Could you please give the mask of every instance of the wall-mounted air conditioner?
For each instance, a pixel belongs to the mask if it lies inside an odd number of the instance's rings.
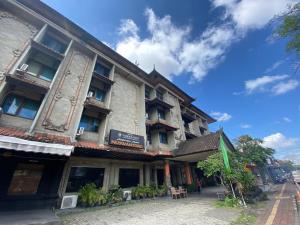
[[[3,112],[3,108],[1,106],[0,108],[0,118],[2,116]]]
[[[91,91],[89,91],[87,95],[87,97],[93,97],[94,93]]]
[[[129,201],[132,200],[132,191],[130,190],[125,190],[127,191],[123,191],[123,198],[125,201]]]
[[[84,132],[84,127],[79,127],[79,128],[76,135],[79,136],[83,134]]]
[[[78,196],[79,195],[66,195],[68,196],[63,196],[62,202],[61,205],[61,209],[75,208],[77,204]]]
[[[19,71],[23,72],[27,72],[29,66],[27,65],[29,64],[22,64],[20,68],[19,67]]]

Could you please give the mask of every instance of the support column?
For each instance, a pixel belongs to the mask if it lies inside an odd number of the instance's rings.
[[[164,170],[165,180],[165,184],[168,186],[166,187],[170,187],[172,186],[170,172],[170,165],[169,160],[165,160],[164,163]]]
[[[191,170],[189,164],[189,162],[184,162],[184,166],[186,178],[186,181],[188,185],[192,184],[192,177]]]
[[[151,184],[150,179],[150,165],[149,164],[145,164],[144,167],[144,177],[145,185],[149,186]]]

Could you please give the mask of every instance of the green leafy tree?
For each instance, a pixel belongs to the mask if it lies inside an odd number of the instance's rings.
[[[284,15],[280,18],[283,18],[282,22],[276,32],[281,37],[290,39],[289,40],[287,46],[287,50],[293,52],[295,52],[298,57],[300,56],[300,3],[297,3]]]
[[[260,167],[264,166],[267,162],[267,159],[273,156],[274,152],[274,149],[269,148],[262,146],[263,141],[259,139],[253,138],[251,136],[247,135],[243,135],[238,138],[236,143],[236,147],[237,151],[236,153],[238,160],[240,163],[249,164],[254,164]]]

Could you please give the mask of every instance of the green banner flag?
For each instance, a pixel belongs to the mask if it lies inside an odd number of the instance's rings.
[[[231,171],[228,157],[228,152],[227,154],[228,149],[223,139],[223,137],[221,134],[220,137],[219,150],[221,150],[223,157],[225,168],[226,170],[230,172]]]

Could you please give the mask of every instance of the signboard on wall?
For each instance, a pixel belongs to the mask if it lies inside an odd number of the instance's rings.
[[[120,131],[111,129],[110,131],[109,140],[109,144],[114,145],[128,147],[140,149],[143,149],[144,147],[144,137],[139,135],[136,135]]]

